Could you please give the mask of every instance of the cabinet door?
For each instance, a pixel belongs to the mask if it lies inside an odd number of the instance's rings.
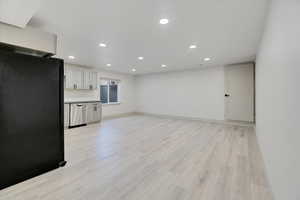
[[[91,91],[92,87],[92,81],[91,78],[92,80],[91,73],[93,72],[88,71],[84,71],[84,89],[90,89]]]
[[[102,109],[101,103],[94,103],[93,106],[93,122],[97,122],[101,121]]]
[[[101,103],[97,103],[96,109],[97,108],[95,112],[95,120],[96,122],[100,122],[102,117],[102,104]]]
[[[96,72],[91,72],[91,81],[92,89],[97,89],[98,87],[98,73]]]
[[[101,103],[89,103],[87,107],[87,123],[92,123],[101,121],[102,108]]]
[[[87,104],[87,123],[91,123],[94,122],[93,111],[93,105],[94,104],[91,103]]]
[[[84,89],[89,89],[90,82],[89,78],[90,80],[89,75],[90,75],[89,71],[83,71],[84,77],[84,87],[83,85]]]
[[[64,73],[64,80],[65,88],[70,89],[74,89],[74,87],[72,83],[72,79],[71,81],[72,77],[71,70],[69,68],[65,68]]]
[[[97,88],[97,72],[88,71],[84,71],[84,89],[86,89],[93,90]]]
[[[83,84],[83,71],[79,69],[72,69],[72,80],[75,87],[75,89],[84,89]]]
[[[68,127],[69,125],[69,104],[64,104],[64,127]]]

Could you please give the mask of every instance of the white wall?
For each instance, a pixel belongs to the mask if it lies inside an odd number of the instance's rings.
[[[98,75],[98,79],[100,84],[100,78],[102,77],[116,79],[120,80],[120,92],[119,94],[120,104],[112,105],[103,105],[103,117],[107,117],[117,115],[134,112],[136,103],[135,102],[135,88],[134,77],[131,75],[107,72],[108,71],[95,70],[99,72]],[[100,90],[98,89],[96,90],[65,90],[65,101],[77,101],[96,100],[100,100]],[[73,66],[69,64],[65,64],[65,66],[74,67],[74,65]]]
[[[300,200],[300,194],[300,114],[300,34],[300,0],[272,0],[270,13],[257,61],[256,74],[256,85],[257,93],[256,95],[257,133],[261,149],[265,160],[268,177],[276,200]]]
[[[142,75],[137,76],[136,80],[137,96],[137,111],[147,113],[163,115],[169,115],[182,117],[198,118],[220,120],[224,120],[224,67],[212,67],[203,69],[184,71],[162,73],[158,74]]]

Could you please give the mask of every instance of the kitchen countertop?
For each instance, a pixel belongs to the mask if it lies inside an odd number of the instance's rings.
[[[94,100],[90,101],[65,101],[64,104],[69,104],[84,103],[101,103],[101,101],[97,100]]]

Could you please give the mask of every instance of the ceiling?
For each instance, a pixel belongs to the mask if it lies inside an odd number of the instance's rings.
[[[254,60],[263,30],[264,24],[264,17],[266,12],[268,0],[149,0],[53,0],[41,2],[40,8],[31,20],[28,25],[58,34],[58,57],[64,58],[66,62],[102,68],[108,70],[126,73],[139,74],[195,68],[206,66],[229,64]],[[169,23],[165,25],[158,23],[161,18],[169,18]],[[196,49],[189,49],[190,44],[198,45]],[[99,47],[99,43],[106,43],[107,47]],[[212,59],[207,62],[203,61],[207,57]],[[137,60],[140,55],[145,60]],[[162,63],[168,66],[162,69]],[[131,72],[132,68],[136,68],[136,72]],[[75,56],[72,61],[68,56]],[[105,66],[109,63],[110,67]]]
[[[25,0],[27,1],[21,0],[0,0],[0,22],[4,23],[9,24],[23,28],[26,27],[27,24],[34,14],[39,8],[41,0]]]

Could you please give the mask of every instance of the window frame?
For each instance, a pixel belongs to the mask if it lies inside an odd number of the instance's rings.
[[[102,105],[117,105],[121,104],[120,99],[120,83],[121,81],[117,79],[109,78],[100,78],[100,89],[99,93],[100,93],[99,97],[101,101],[101,91],[102,81],[107,81],[107,85],[106,83],[107,89],[107,103],[103,103],[102,101]],[[112,85],[110,83],[111,81],[115,81],[117,85],[117,102],[110,102],[110,97],[109,95],[110,91],[110,87],[108,86]]]

